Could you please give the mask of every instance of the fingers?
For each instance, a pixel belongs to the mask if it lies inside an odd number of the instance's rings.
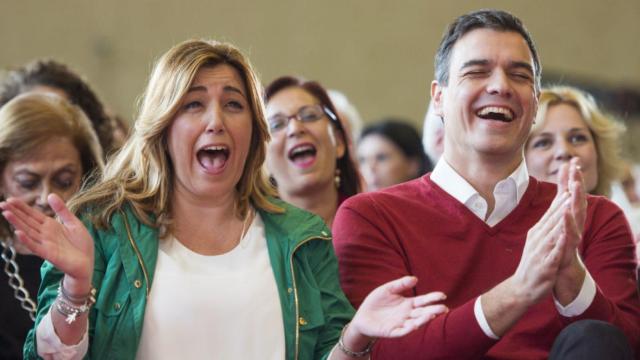
[[[47,198],[48,202],[52,209],[57,215],[63,224],[67,224],[72,223],[78,220],[76,216],[72,213],[69,210],[66,206],[64,201],[55,193],[50,193]]]
[[[557,173],[558,179],[557,183],[558,189],[558,194],[563,193],[568,191],[569,190],[568,186],[569,176],[569,164],[565,163],[563,163],[558,170],[558,175]]]
[[[581,233],[576,223],[576,220],[573,214],[567,214],[564,219],[564,223],[563,232],[567,237],[568,243],[572,245],[574,250],[579,244],[581,239]]]
[[[433,292],[418,296],[417,296],[413,298],[413,306],[417,308],[418,307],[420,307],[437,302],[446,300],[446,296],[444,293],[440,292]]]
[[[18,216],[22,217],[23,219],[30,218],[36,222],[41,224],[45,221],[47,217],[39,211],[33,208],[28,205],[23,201],[16,198],[9,198],[0,206],[4,210],[11,210]]]
[[[415,286],[417,282],[417,278],[414,276],[404,276],[404,277],[388,282],[379,287],[393,294],[399,294]]]
[[[29,218],[25,218],[17,216],[16,214],[20,214],[18,211],[10,207],[6,207],[7,210],[3,210],[2,214],[5,218],[16,230],[20,230],[31,238],[36,238],[39,242],[39,229],[41,225]]]
[[[40,257],[42,257],[42,253],[43,249],[42,243],[33,239],[23,232],[19,230],[15,230],[15,238],[27,247],[31,252]]]
[[[436,304],[434,305],[430,305],[416,308],[412,310],[410,314],[410,318],[415,319],[422,318],[426,317],[430,319],[440,314],[446,313],[448,311],[448,307],[443,304]]]
[[[571,197],[567,192],[559,198],[563,201],[552,205],[543,218],[543,219],[536,224],[536,228],[532,242],[540,242],[543,246],[545,242],[543,240],[552,234],[557,227],[563,223],[562,219],[565,213],[569,211]],[[534,247],[535,250],[537,247]]]
[[[13,198],[9,198],[8,200],[0,204],[0,208],[2,208],[4,217],[17,229],[22,230],[30,236],[33,237],[37,237],[44,222],[47,218],[45,215],[27,205],[23,201]]]
[[[554,245],[554,246],[551,250],[547,255],[544,260],[547,265],[548,266],[553,269],[557,268],[559,265],[563,256],[567,242],[567,236],[564,234],[560,234],[557,238],[557,240]]]
[[[436,305],[431,305],[414,309],[411,313],[409,318],[404,321],[401,325],[391,330],[389,337],[401,337],[417,329],[432,320],[437,316],[449,312],[449,308],[442,304],[438,304]]]
[[[570,189],[572,196],[572,211],[579,234],[582,235],[582,230],[586,219],[587,201],[586,196],[587,192],[583,175],[581,171],[580,164],[578,158],[573,158],[571,164],[571,180]]]
[[[549,218],[553,216],[564,206],[566,206],[567,201],[572,197],[568,192],[561,192],[555,197],[547,211],[543,214],[542,218],[538,221],[537,225],[543,226],[546,222],[547,223]]]

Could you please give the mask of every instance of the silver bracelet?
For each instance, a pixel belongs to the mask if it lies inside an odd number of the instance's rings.
[[[354,357],[354,358],[366,356],[371,353],[374,343],[375,345],[375,340],[369,342],[367,346],[364,350],[357,352],[347,348],[344,344],[343,340],[346,330],[350,323],[347,323],[343,328],[341,332],[337,346],[343,353],[350,357]]]
[[[91,307],[95,302],[96,289],[92,287],[89,293],[82,298],[72,297],[67,294],[63,288],[63,280],[61,280],[58,290],[58,294],[54,306],[58,312],[66,317],[64,321],[71,325],[76,320],[78,316],[89,311]],[[81,305],[77,305],[77,303],[81,303]]]

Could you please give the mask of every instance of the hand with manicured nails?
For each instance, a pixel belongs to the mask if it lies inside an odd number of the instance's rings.
[[[64,282],[65,290],[72,296],[76,295],[83,296],[90,292],[94,260],[94,249],[93,240],[82,222],[68,210],[62,199],[57,194],[50,194],[47,199],[51,207],[58,217],[59,221],[45,215],[18,199],[10,198],[0,204],[1,213],[15,229],[16,238],[26,246],[36,255],[50,262],[57,268],[66,274]]]

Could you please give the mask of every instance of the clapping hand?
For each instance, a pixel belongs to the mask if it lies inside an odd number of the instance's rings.
[[[416,277],[406,276],[382,285],[375,289],[366,297],[352,321],[349,328],[357,331],[364,336],[371,338],[377,338],[382,337],[386,338],[401,337],[417,329],[439,315],[449,311],[445,305],[436,303],[447,299],[444,293],[434,292],[414,297],[403,297],[403,292],[414,287],[418,281]]]
[[[50,194],[47,199],[51,207],[58,216],[60,221],[46,216],[37,210],[30,207],[19,199],[11,198],[1,203],[2,214],[15,229],[16,238],[36,255],[50,262],[66,274],[65,284],[68,291],[86,294],[91,285],[94,255],[93,240],[82,222],[68,210],[61,198],[55,194]]]
[[[586,219],[587,202],[584,181],[581,171],[578,158],[573,158],[570,163],[561,167],[558,176],[558,193],[569,193],[571,198],[571,216],[567,217],[565,224],[564,231],[567,237],[567,251],[565,251],[564,257],[560,265],[560,270],[566,268],[574,263],[577,259],[577,248],[582,240],[582,236]]]

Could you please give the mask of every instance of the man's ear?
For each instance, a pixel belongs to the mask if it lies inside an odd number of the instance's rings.
[[[443,109],[442,111],[443,105],[442,103],[443,99],[443,93],[444,87],[439,84],[437,80],[433,80],[431,84],[431,98],[433,103],[434,109],[434,114],[443,119]]]

